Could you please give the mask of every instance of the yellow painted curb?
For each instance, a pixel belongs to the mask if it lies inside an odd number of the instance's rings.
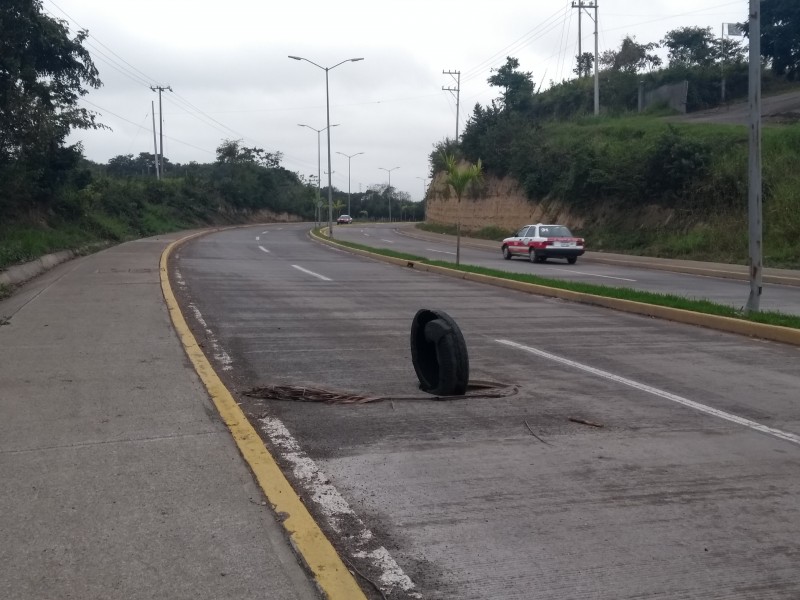
[[[390,257],[363,250],[351,248],[312,233],[312,237],[322,242],[350,252],[400,266],[466,280],[483,283],[527,293],[564,299],[667,320],[773,341],[800,346],[800,330],[786,327],[751,322],[733,318],[707,314],[627,300],[612,298],[522,282],[485,275],[465,272],[445,267]]]
[[[169,282],[168,259],[173,250],[179,245],[206,232],[200,232],[173,242],[162,253],[160,261],[161,286],[172,321],[187,354],[245,460],[250,467],[259,485],[278,516],[293,546],[312,574],[319,589],[329,600],[358,600],[366,597],[334,548],[281,471],[275,460],[228,390],[216,374],[191,332],[181,312]]]

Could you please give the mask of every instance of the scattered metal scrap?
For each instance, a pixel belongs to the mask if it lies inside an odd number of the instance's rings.
[[[568,419],[569,421],[597,428],[601,428],[605,426],[599,423],[593,422],[579,418],[575,417],[569,417]]]
[[[518,387],[485,380],[473,380],[468,383],[466,393],[458,396],[434,396],[428,395],[397,397],[399,396],[364,396],[348,392],[328,390],[305,386],[281,385],[271,385],[255,388],[242,392],[245,396],[268,400],[306,402],[320,402],[328,404],[341,404],[345,405],[362,404],[387,400],[391,401],[400,400],[448,400],[478,398],[499,398],[517,394]]]

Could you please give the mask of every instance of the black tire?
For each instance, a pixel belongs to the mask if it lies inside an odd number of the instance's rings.
[[[529,256],[530,262],[537,263],[542,263],[546,261],[546,256],[543,255],[537,252],[532,248],[529,252]]]
[[[503,246],[502,249],[503,258],[509,261],[512,257],[511,253],[507,246]]]
[[[421,389],[432,394],[441,396],[462,395],[466,392],[469,378],[469,363],[466,345],[462,333],[453,319],[442,311],[422,309],[414,316],[411,331],[411,349],[413,365],[419,379]]]
[[[577,257],[568,257],[567,260],[568,263],[572,265],[577,263]]]

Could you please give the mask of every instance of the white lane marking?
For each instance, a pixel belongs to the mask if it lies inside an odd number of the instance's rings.
[[[189,302],[189,307],[198,323],[205,330],[207,342],[210,342],[213,358],[221,364],[222,371],[230,371],[233,367],[233,361],[229,354],[223,349],[212,331],[203,317],[198,307],[193,302]],[[180,271],[176,269],[176,276],[178,283],[182,287],[186,287],[186,283],[183,278]]]
[[[258,241],[260,241],[260,236],[256,236],[255,240]]]
[[[455,252],[445,251],[438,250],[434,249],[427,248],[426,251],[437,253],[442,253],[451,255],[455,255],[456,254]]]
[[[279,451],[281,455],[292,467],[293,474],[310,492],[310,498],[317,505],[332,529],[338,533],[345,527],[349,528],[355,525],[357,534],[353,539],[356,545],[354,556],[366,559],[380,572],[379,580],[386,592],[391,592],[398,588],[413,598],[422,598],[415,590],[415,585],[395,561],[385,547],[379,546],[372,533],[356,514],[345,499],[331,483],[330,479],[302,449],[300,445],[280,420],[270,417],[264,417],[259,420],[263,430]]]
[[[603,278],[625,281],[630,282],[636,282],[637,280],[633,279],[618,277],[602,275],[578,271],[570,269],[562,268],[555,268],[551,270],[561,271],[570,273]]]
[[[264,252],[266,253],[270,253],[270,250],[260,245],[257,247]]]
[[[528,346],[507,340],[497,339],[497,343],[525,351],[530,353],[586,372],[669,400],[722,419],[732,422],[795,444],[800,445],[800,435],[795,434],[766,426],[742,417],[713,408],[663,390],[592,367]]]
[[[300,271],[318,278],[324,281],[332,281],[331,279],[320,274],[311,271],[297,265],[292,265],[292,267]]]
[[[262,235],[265,234],[269,233],[269,231],[262,231],[261,233]]]
[[[381,239],[380,241],[386,242],[389,243],[393,243],[391,244],[395,243],[395,241],[386,239]]]

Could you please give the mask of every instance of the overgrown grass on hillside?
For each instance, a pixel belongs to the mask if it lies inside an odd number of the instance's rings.
[[[733,318],[752,322],[800,329],[800,317],[773,311],[768,311],[746,314],[732,307],[705,300],[691,299],[676,295],[655,293],[624,288],[590,284],[545,278],[534,275],[509,272],[470,265],[456,265],[450,262],[433,260],[417,256],[340,240],[336,240],[337,244],[386,256],[419,263],[443,267],[464,272],[472,273],[577,292],[644,303],[654,305],[680,309],[700,313]]]
[[[84,248],[100,243],[120,242],[190,227],[194,224],[190,220],[177,218],[164,206],[145,204],[139,207],[140,212],[133,216],[113,213],[102,210],[94,210],[68,222],[61,219],[53,220],[47,227],[20,224],[16,227],[7,227],[0,231],[0,269],[16,264],[33,260],[50,253],[66,250],[80,251]]]
[[[74,249],[100,240],[98,238],[79,226],[75,225],[59,229],[36,229],[29,227],[25,227],[0,231],[0,268],[37,259],[43,255],[64,250]]]
[[[583,225],[572,230],[585,238],[592,249],[656,256],[746,264],[748,256],[748,128],[738,125],[669,123],[647,115],[619,117],[581,117],[569,122],[516,123],[498,152],[496,140],[488,134],[463,146],[468,160],[474,161],[482,157],[488,176],[513,176],[531,201],[544,209],[547,219],[556,220],[566,212]],[[770,267],[800,268],[800,128],[800,124],[763,128],[763,262]]]

